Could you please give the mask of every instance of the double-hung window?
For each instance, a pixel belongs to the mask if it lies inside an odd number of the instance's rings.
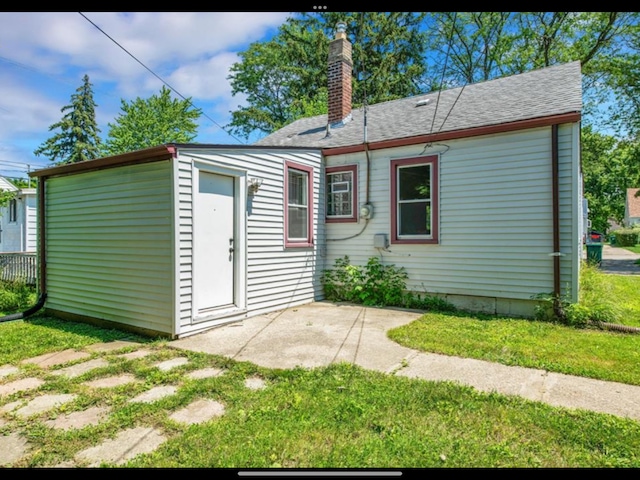
[[[396,244],[411,243],[438,243],[438,156],[430,156],[407,159],[391,160],[391,232],[391,242]]]
[[[312,192],[313,180],[313,168],[286,161],[285,168],[285,247],[305,247],[312,246],[313,212]]]
[[[357,221],[356,203],[357,201],[357,165],[348,165],[350,166],[328,167],[326,170],[326,187],[327,191],[326,220],[327,223],[338,222],[353,222]]]

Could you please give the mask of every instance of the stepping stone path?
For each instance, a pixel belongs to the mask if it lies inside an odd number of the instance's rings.
[[[12,466],[31,455],[31,445],[21,431],[7,431],[12,425],[12,420],[28,419],[49,414],[51,418],[42,422],[48,427],[66,431],[98,425],[109,420],[110,409],[103,406],[93,406],[71,412],[73,402],[78,396],[74,394],[46,392],[33,396],[29,394],[47,383],[46,376],[65,377],[71,380],[110,365],[117,360],[132,361],[142,359],[155,352],[135,342],[123,341],[96,344],[77,351],[72,349],[46,354],[19,362],[20,366],[35,365],[43,370],[42,378],[37,374],[21,379],[22,368],[14,365],[0,365],[0,468]],[[167,435],[158,428],[138,426],[119,432],[115,438],[104,439],[101,443],[76,453],[73,460],[50,466],[63,468],[96,467],[103,465],[121,465],[138,455],[152,452],[167,440]],[[225,406],[220,402],[210,399],[197,399],[190,404],[169,414],[168,418],[185,426],[208,421],[225,414]],[[79,383],[85,387],[101,390],[142,383],[132,374],[124,373],[120,375],[94,378]],[[176,393],[181,385],[161,385],[149,389],[128,400],[132,403],[152,403]],[[225,369],[209,367],[184,373],[185,381],[195,381],[224,375]],[[189,364],[189,358],[179,356],[168,360],[154,363],[153,366],[164,372]],[[247,389],[259,389],[267,387],[263,379],[252,376],[244,381]],[[23,398],[5,404],[7,397],[19,392],[24,392]],[[137,349],[126,353],[117,352],[132,347]],[[55,417],[55,410],[63,407],[63,411]]]

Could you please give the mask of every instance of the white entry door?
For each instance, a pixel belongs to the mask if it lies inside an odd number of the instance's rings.
[[[195,196],[194,215],[194,250],[193,254],[194,284],[194,299],[197,313],[232,306],[235,302],[235,263],[234,240],[235,224],[235,177],[198,170],[198,190]]]

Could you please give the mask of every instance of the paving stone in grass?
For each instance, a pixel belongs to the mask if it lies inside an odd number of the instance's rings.
[[[172,359],[168,360],[155,364],[155,366],[161,370],[166,371],[170,370],[177,367],[188,363],[188,359],[184,357],[177,357]]]
[[[21,364],[35,364],[43,368],[47,368],[85,358],[90,357],[90,353],[77,351],[73,349],[68,349],[63,351],[44,354],[33,358],[23,360]]]
[[[70,378],[74,378],[82,375],[85,373],[94,369],[104,367],[109,365],[109,362],[101,358],[97,358],[92,360],[60,369],[51,371],[50,373],[56,375],[60,375],[65,376]]]
[[[121,432],[114,439],[108,439],[101,444],[78,453],[75,458],[80,461],[85,462],[90,462],[89,467],[98,467],[102,462],[111,463],[118,465],[122,464],[140,454],[150,453],[164,442],[166,438],[161,432],[152,428],[144,427],[135,427]]]
[[[128,374],[123,374],[121,375],[113,376],[102,378],[96,379],[91,381],[83,382],[84,385],[95,388],[110,388],[132,383],[137,381],[134,375]]]
[[[177,391],[177,386],[158,386],[144,392],[130,400],[132,402],[152,403],[158,400],[167,396],[172,395]]]
[[[5,366],[0,366],[0,378],[2,378],[19,372],[20,370],[19,368],[11,365],[3,365]]]
[[[28,378],[20,379],[0,386],[0,396],[10,395],[17,392],[31,390],[35,389],[42,385],[45,381],[38,378],[32,377]]]
[[[41,413],[52,409],[58,406],[71,401],[75,399],[77,396],[73,394],[50,394],[40,396],[30,401],[24,406],[14,411],[18,415],[27,417]]]
[[[96,425],[106,418],[109,411],[109,409],[105,407],[91,407],[83,411],[78,411],[63,415],[61,415],[54,419],[44,422],[50,427],[63,430],[80,429],[90,425]]]
[[[251,389],[256,390],[265,388],[266,384],[266,382],[262,379],[258,377],[251,377],[246,379],[244,383],[246,387]]]
[[[0,467],[5,467],[10,466],[24,456],[28,450],[28,441],[20,434],[15,432],[5,436],[0,436]]]
[[[210,367],[212,368],[206,368],[193,371],[186,374],[187,377],[193,379],[199,379],[219,376],[224,373],[224,369],[216,368]]]
[[[142,349],[124,354],[121,354],[117,356],[123,358],[126,360],[131,360],[145,357],[152,353],[152,350],[145,349]]]
[[[174,421],[187,424],[192,424],[204,422],[216,417],[223,415],[225,411],[225,407],[222,403],[208,399],[200,399],[193,402],[186,407],[171,414],[170,417]]]

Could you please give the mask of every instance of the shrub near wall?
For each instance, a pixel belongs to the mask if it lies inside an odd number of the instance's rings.
[[[324,270],[322,277],[322,282],[326,299],[332,301],[347,301],[372,306],[401,307],[415,309],[437,311],[454,311],[455,307],[444,299],[434,296],[420,294],[406,289],[406,282],[408,276],[404,268],[393,265],[383,265],[377,257],[371,257],[365,266],[351,265],[348,255],[336,260],[333,269]]]
[[[640,229],[633,228],[635,229],[620,229],[615,232],[615,242],[617,246],[625,247],[626,246],[634,246],[639,243]]]

